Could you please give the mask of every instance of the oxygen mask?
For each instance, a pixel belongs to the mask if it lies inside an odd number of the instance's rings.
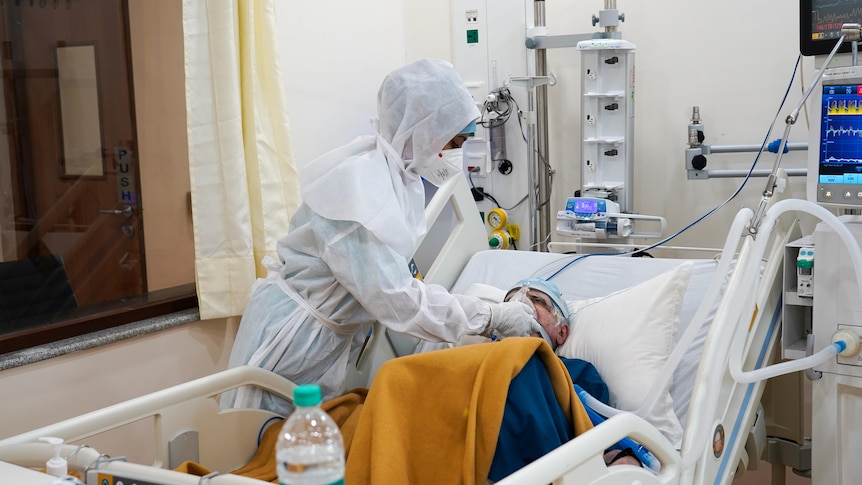
[[[514,294],[507,301],[516,301],[524,303],[529,307],[531,315],[538,322],[538,315],[535,307],[535,303],[528,293],[530,288],[523,286]],[[539,328],[539,332],[543,339],[554,349],[554,344],[546,331],[540,323]],[[558,318],[558,324],[560,323]]]

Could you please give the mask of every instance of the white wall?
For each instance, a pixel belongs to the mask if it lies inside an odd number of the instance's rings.
[[[662,2],[619,1],[618,8],[627,18],[620,28],[624,38],[636,44],[635,208],[645,214],[665,215],[671,232],[681,228],[731,195],[741,181],[737,179],[687,180],[683,161],[692,106],[699,105],[708,145],[761,143],[789,83],[798,52],[798,3],[776,0],[757,2],[719,2],[672,0]],[[579,132],[577,107],[562,102],[580,91],[578,54],[560,50],[549,53],[548,67],[556,72],[562,81],[549,91],[551,127],[551,155],[562,173],[554,192],[559,198],[579,186],[579,171],[573,163],[578,160],[577,138],[566,134]],[[675,245],[721,246],[729,224],[740,205],[755,206],[765,186],[765,178],[751,179],[740,198],[689,233],[673,241]],[[592,32],[590,16],[602,8],[602,2],[548,2],[547,9],[548,26],[553,34]],[[747,168],[755,154],[709,156],[708,168]],[[800,98],[801,85],[797,79],[770,140],[782,135],[785,117]],[[785,155],[782,167],[805,167],[804,151]],[[791,132],[790,141],[807,142],[807,125],[802,118]],[[791,183],[797,196],[804,197],[804,182],[800,176]],[[771,169],[775,156],[770,154],[759,161],[758,168]]]
[[[623,38],[637,45],[635,153],[635,207],[640,213],[663,215],[668,219],[668,234],[683,227],[733,194],[741,179],[686,180],[684,153],[692,106],[699,105],[708,145],[760,143],[777,111],[797,59],[797,3],[778,0],[737,3],[679,0],[660,2],[617,1],[627,20],[621,26]],[[277,2],[282,62],[296,163],[303,163],[361,134],[370,133],[368,119],[376,114],[376,90],[387,72],[411,60],[427,56],[451,60],[449,2],[374,1],[370,2]],[[565,198],[580,186],[578,135],[579,131],[580,54],[572,49],[557,49],[548,52],[548,65],[560,82],[549,90],[550,158],[556,172],[552,212],[564,206]],[[674,240],[673,245],[720,247],[733,216],[741,205],[755,206],[763,190],[765,178],[752,179],[740,197],[692,231]],[[594,33],[590,17],[604,7],[602,0],[583,2],[545,1],[550,34]],[[748,168],[754,154],[710,155],[708,168]],[[770,141],[782,135],[783,119],[799,99],[802,87],[797,77]],[[790,142],[807,142],[806,120],[802,117],[791,132]],[[785,167],[805,167],[804,152],[790,152],[781,163]],[[800,176],[790,184],[797,195],[804,197],[804,182]],[[761,157],[758,168],[772,168],[774,154]],[[803,61],[806,84],[811,77],[811,58]]]
[[[419,2],[396,0],[373,0],[364,2],[330,1],[311,2],[276,1],[279,47],[291,129],[291,137],[296,163],[302,164],[363,134],[372,133],[369,120],[377,114],[376,99],[379,86],[389,72],[410,61],[425,57],[450,59],[449,11],[447,2]]]
[[[398,0],[372,0],[364,2],[332,1],[294,2],[276,1],[276,8],[281,64],[284,81],[294,155],[297,164],[305,163],[330,150],[346,143],[356,136],[373,133],[369,121],[376,113],[377,91],[386,74],[405,62],[405,28],[402,2]]]

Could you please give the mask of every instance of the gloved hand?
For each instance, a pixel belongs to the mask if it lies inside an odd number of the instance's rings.
[[[521,336],[529,336],[534,332],[538,333],[541,328],[535,318],[535,310],[530,305],[517,301],[511,301],[507,302],[490,304],[491,314],[490,320],[484,334],[488,336],[506,337]]]

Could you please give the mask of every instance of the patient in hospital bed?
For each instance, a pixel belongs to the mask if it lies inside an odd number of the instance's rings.
[[[381,366],[369,390],[358,389],[325,403],[324,407],[342,428],[347,456],[347,483],[482,483],[498,481],[589,429],[593,426],[573,388],[575,383],[606,404],[609,398],[608,388],[592,365],[584,360],[560,358],[552,350],[569,339],[568,309],[555,285],[546,280],[522,280],[508,292],[501,291],[493,298],[513,300],[523,298],[535,309],[536,317],[543,329],[541,337],[506,338],[498,342],[464,346],[392,359]],[[280,423],[266,430],[255,458],[245,468],[233,472],[269,481],[275,479],[274,446]],[[641,465],[636,458],[619,449],[610,449],[604,453],[605,464]],[[201,475],[208,470],[193,472]]]
[[[464,346],[390,360],[380,368],[371,386],[348,453],[347,478],[356,483],[481,483],[498,481],[592,427],[579,400],[573,391],[573,382],[607,404],[609,397],[607,387],[593,366],[584,360],[560,358],[551,350],[568,339],[568,310],[556,285],[544,279],[522,280],[509,291],[496,297],[513,301],[522,299],[535,309],[537,319],[543,329],[541,338],[510,338],[494,343]],[[637,459],[619,448],[605,452],[605,463],[641,465]]]
[[[558,357],[553,351],[570,339],[569,309],[559,289],[550,281],[535,278],[520,281],[507,291],[492,287],[482,288],[486,293],[472,295],[492,301],[519,301],[531,308],[542,330],[531,337],[507,338],[500,341],[427,352],[389,360],[380,368],[368,390],[358,389],[323,404],[342,429],[347,457],[346,479],[350,483],[482,483],[498,481],[565,443],[593,426],[574,390],[575,383],[605,404],[610,400],[608,387],[592,364],[583,360]],[[233,473],[269,480],[275,478],[273,447],[279,424],[267,430],[256,457],[244,468]],[[640,466],[638,459],[620,449],[609,449],[604,454],[605,464],[626,464]]]
[[[569,308],[557,286],[550,281],[539,278],[520,280],[505,294],[504,301],[522,301],[534,307],[537,319],[542,329],[541,337],[555,350],[569,338]],[[607,388],[593,365],[580,359],[570,359],[561,357],[571,376],[573,383],[577,384],[607,405],[609,396]],[[627,450],[616,448],[608,451],[605,456],[606,464],[628,464],[641,466],[640,461]],[[505,460],[503,456],[496,455],[492,467],[492,475],[497,471],[495,467],[507,462],[511,465],[502,467],[507,472],[498,478],[501,478],[516,470],[511,467],[512,460]],[[498,442],[503,443],[509,438],[501,436]],[[514,413],[504,414],[504,419]],[[585,388],[583,383],[593,386]],[[498,443],[498,453],[501,451]],[[508,423],[504,423],[504,428]]]

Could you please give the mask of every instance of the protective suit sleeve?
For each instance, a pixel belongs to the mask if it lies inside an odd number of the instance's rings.
[[[382,243],[358,223],[335,222],[341,229],[339,237],[327,238],[326,245],[320,253],[338,282],[345,287],[376,320],[395,331],[433,342],[457,342],[463,335],[478,335],[487,329],[491,317],[490,305],[478,298],[466,295],[453,295],[440,285],[426,284],[411,276],[406,259]]]

